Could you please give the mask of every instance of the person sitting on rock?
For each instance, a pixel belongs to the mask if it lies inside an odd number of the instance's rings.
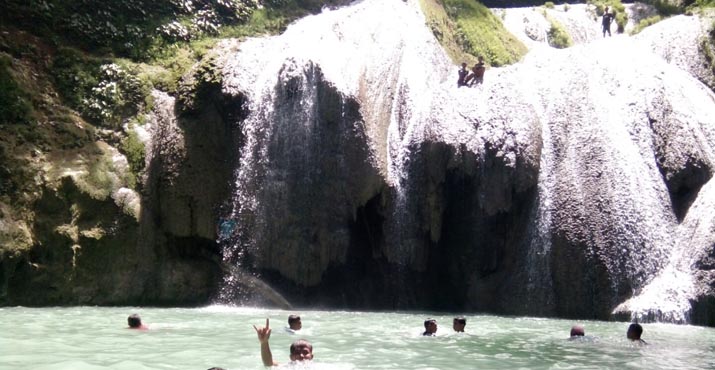
[[[465,80],[468,74],[467,65],[466,63],[462,63],[461,68],[458,72],[458,87],[466,86],[466,84]]]
[[[423,332],[422,336],[436,336],[437,326],[436,320],[430,318],[424,321],[425,332]]]
[[[137,314],[132,314],[127,318],[129,329],[144,330],[149,330],[147,329],[149,328],[142,324],[141,317]]]
[[[479,55],[478,59],[478,63],[476,63],[472,69],[472,73],[466,78],[465,83],[468,85],[480,84],[483,83],[483,79],[485,71],[485,66],[483,57]]]
[[[640,339],[643,332],[643,329],[641,325],[637,323],[633,323],[628,327],[627,334],[627,338],[633,342],[640,344],[648,344],[644,340]]]
[[[269,324],[269,319],[267,318],[265,327],[259,327],[253,326],[256,331],[261,347],[261,356],[264,366],[278,366],[279,364],[273,360],[272,353],[269,344],[269,342],[271,331]],[[292,342],[290,349],[290,360],[293,362],[298,362],[309,361],[313,359],[313,348],[311,343],[303,339]]]

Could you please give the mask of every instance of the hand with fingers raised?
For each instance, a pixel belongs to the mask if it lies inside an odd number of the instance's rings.
[[[271,331],[269,321],[267,317],[265,327],[256,327],[254,324],[253,326],[256,331],[259,341],[261,345],[261,355],[264,366],[277,366],[278,364],[273,361],[272,354],[270,349],[269,342]]]

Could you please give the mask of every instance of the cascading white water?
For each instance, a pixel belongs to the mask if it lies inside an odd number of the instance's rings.
[[[518,260],[508,272],[484,278],[477,272],[465,271],[467,296],[476,301],[485,289],[504,295],[527,284],[522,312],[535,312],[528,303],[548,301],[555,307],[539,313],[600,316],[647,285],[661,271],[690,272],[679,256],[688,251],[684,224],[691,224],[692,213],[679,225],[659,157],[676,164],[689,154],[712,166],[714,104],[712,95],[688,74],[654,55],[634,37],[582,38],[577,46],[563,51],[539,46],[515,66],[488,69],[483,83],[472,88],[456,87],[456,70],[425,25],[417,1],[363,0],[348,7],[311,16],[290,26],[282,36],[223,43],[224,93],[246,97],[249,116],[242,122],[243,136],[232,217],[238,220],[239,237],[224,254],[229,260],[247,254],[256,267],[275,270],[294,283],[306,286],[318,285],[328,267],[346,263],[351,235],[347,226],[355,217],[355,210],[381,191],[372,174],[379,175],[387,188],[383,246],[377,253],[394,263],[419,272],[429,267],[428,243],[440,241],[442,204],[446,167],[457,168],[458,156],[473,155],[477,161],[459,170],[474,179],[479,215],[494,221],[505,215],[528,213],[527,221],[514,222],[513,233],[525,222],[527,235],[508,240]],[[534,208],[514,203],[536,188]],[[668,143],[686,136],[684,155]],[[579,299],[598,307],[585,314]],[[500,248],[475,241],[476,248]],[[677,313],[663,318],[677,321]],[[657,124],[678,129],[657,129]],[[514,33],[525,32],[522,23]]]
[[[276,99],[276,90],[292,78],[303,83],[302,69],[307,65],[317,66],[326,79],[343,95],[353,97],[363,104],[364,129],[373,151],[372,159],[395,193],[395,205],[388,229],[397,231],[406,236],[392,239],[395,245],[388,257],[399,262],[411,254],[400,246],[408,245],[411,232],[405,232],[412,223],[404,222],[409,216],[408,206],[409,196],[405,184],[409,182],[406,168],[411,158],[411,143],[420,141],[421,127],[425,124],[430,105],[430,88],[443,82],[451,68],[446,56],[424,24],[424,20],[415,2],[369,0],[357,3],[350,7],[308,17],[293,25],[282,36],[263,39],[251,39],[241,44],[239,53],[226,55],[224,89],[228,93],[246,95],[251,113],[243,124],[246,141],[240,154],[241,163],[237,173],[235,206],[232,217],[240,219],[246,214],[256,215],[260,203],[256,198],[265,174],[261,162],[268,160],[266,141],[288,117],[276,117],[273,112]],[[306,123],[310,122],[311,102],[315,100],[314,94],[303,92],[305,117],[299,117]],[[255,241],[256,235],[248,239]]]

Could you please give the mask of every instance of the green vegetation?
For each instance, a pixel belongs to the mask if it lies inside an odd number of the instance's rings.
[[[28,123],[31,118],[32,107],[30,103],[30,98],[28,93],[18,85],[13,76],[11,70],[11,59],[4,54],[0,54],[0,125],[7,124]]]
[[[550,28],[547,34],[549,46],[550,45],[553,47],[561,49],[569,47],[573,45],[573,40],[570,35],[566,30],[561,23],[554,19],[550,17],[544,11],[543,15],[550,23]]]
[[[145,165],[145,155],[146,155],[144,143],[139,138],[136,132],[130,128],[126,136],[122,141],[120,147],[121,152],[126,156],[133,178],[128,179],[129,184],[132,188],[136,187],[136,179],[143,170]]]
[[[527,52],[526,47],[505,29],[499,19],[487,8],[480,3],[468,0],[421,0],[420,4],[427,19],[427,24],[455,63],[465,62],[470,63],[476,62],[476,56],[483,56],[488,63],[495,66],[505,65],[514,63],[521,59]]]
[[[680,7],[669,2],[665,0],[651,0],[645,2],[654,6],[658,13],[660,15],[664,18],[675,15],[683,13],[683,9]]]
[[[640,32],[645,28],[669,17],[675,15],[683,13],[683,9],[682,8],[667,1],[663,0],[651,0],[646,2],[654,7],[658,13],[658,14],[651,17],[645,19],[641,19],[631,32],[632,35],[636,34]]]
[[[708,64],[708,67],[712,72],[715,76],[715,20],[710,27],[706,37],[703,37],[700,43],[700,51],[704,56]]]
[[[114,189],[115,185],[115,169],[111,158],[107,155],[101,155],[95,158],[89,160],[91,161],[88,166],[88,172],[83,176],[77,180],[77,184],[83,191],[94,199],[101,200],[108,198]]]
[[[548,1],[544,3],[544,7],[548,9],[554,9],[555,6],[553,2],[549,1]]]
[[[696,0],[693,2],[688,7],[688,9],[691,10],[699,8],[701,9],[704,8],[711,8],[715,7],[715,0]]]
[[[664,18],[659,15],[656,15],[651,17],[640,20],[639,22],[631,32],[632,35],[638,34],[640,32],[645,28],[658,22],[662,20]]]
[[[108,59],[100,59],[88,56],[74,49],[68,48],[61,48],[55,56],[52,66],[52,72],[58,91],[68,105],[82,114],[84,118],[95,124],[107,127],[119,127],[123,118],[135,115],[145,106],[152,86],[149,81],[143,80],[138,77],[140,69],[128,62],[119,60],[115,63]]]

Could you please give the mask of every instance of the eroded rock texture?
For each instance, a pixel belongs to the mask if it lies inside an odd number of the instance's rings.
[[[467,89],[456,87],[456,71],[423,25],[423,18],[413,2],[366,1],[297,22],[282,36],[243,42],[237,52],[224,54],[224,93],[246,97],[248,116],[241,124],[246,141],[239,155],[233,213],[242,226],[226,251],[246,268],[256,270],[296,302],[378,308],[415,307],[607,319],[618,305],[639,293],[672,263],[689,242],[682,237],[690,212],[712,175],[715,104],[712,93],[689,73],[653,54],[650,47],[635,38],[590,39],[586,35],[575,48],[560,51],[536,46],[521,64],[487,71],[484,83]],[[699,277],[697,287],[708,287],[703,269],[689,264],[678,271]],[[675,321],[690,314],[688,303],[658,318]],[[627,311],[646,319],[653,308],[646,305]],[[677,300],[686,302],[697,294],[692,289]],[[222,48],[237,49],[228,42]]]

